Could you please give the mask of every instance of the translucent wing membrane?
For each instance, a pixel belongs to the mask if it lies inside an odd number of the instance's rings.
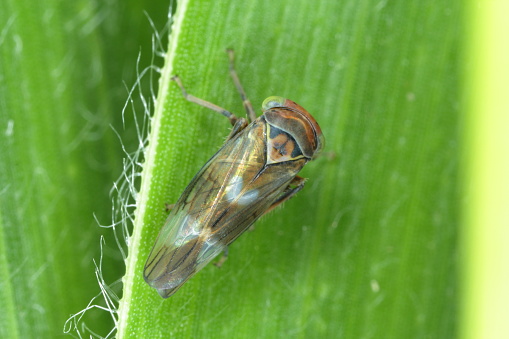
[[[207,163],[193,179],[176,204],[160,233],[155,245],[147,261],[144,273],[145,280],[158,291],[162,297],[169,297],[191,276],[209,262],[239,236],[277,200],[285,190],[290,182],[308,159],[298,161],[283,169],[278,166],[266,166],[266,126],[263,118],[259,118],[227,143]]]
[[[251,104],[246,95],[234,67],[234,52],[228,49],[230,64],[230,73],[242,99],[249,119],[239,118],[232,113],[221,107],[188,94],[181,81],[177,76],[172,78],[182,90],[183,95],[187,100],[208,108],[227,117],[234,127],[226,143],[205,165],[193,179],[175,205],[160,233],[145,265],[144,276],[147,283],[156,289],[163,298],[169,297],[193,275],[209,262],[237,238],[262,215],[289,199],[304,187],[305,180],[297,175],[304,165],[318,154],[324,146],[324,139],[320,128],[315,120],[304,108],[292,101],[281,97],[269,97],[263,103],[264,114],[257,119]]]

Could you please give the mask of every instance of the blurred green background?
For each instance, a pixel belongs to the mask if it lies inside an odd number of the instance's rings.
[[[102,272],[105,281],[121,297],[119,280],[122,276],[126,287],[118,314],[91,307],[77,325],[68,324],[73,336],[113,336],[114,323],[118,323],[120,338],[192,337],[213,338],[433,338],[476,337],[476,322],[484,310],[474,298],[459,298],[464,291],[470,292],[475,271],[460,268],[475,253],[478,233],[460,232],[462,225],[476,227],[484,222],[467,214],[481,204],[468,205],[476,191],[464,182],[479,173],[472,169],[482,148],[476,148],[477,111],[487,112],[473,100],[482,81],[474,46],[491,32],[478,29],[488,22],[473,2],[467,9],[464,2],[310,1],[179,1],[177,23],[170,41],[171,50],[166,55],[169,1],[45,1],[4,0],[0,4],[0,338],[53,338],[62,335],[66,319],[83,309],[100,291],[93,264],[101,259],[100,239],[103,235]],[[256,110],[267,95],[283,95],[303,105],[320,122],[330,154],[309,164],[301,174],[310,179],[302,193],[260,221],[230,247],[230,258],[220,270],[210,264],[165,302],[141,278],[141,269],[166,215],[164,204],[174,202],[192,177],[222,143],[230,127],[224,118],[183,100],[175,85],[158,81],[160,66],[164,75],[179,74],[191,93],[243,115],[243,108],[227,73],[226,47],[236,50],[238,72]],[[141,199],[126,268],[112,230],[98,226],[112,224],[112,210],[117,194],[109,192],[125,167],[123,148],[130,154],[141,146],[138,128],[146,117],[144,104],[148,102],[153,130],[143,171]],[[135,90],[123,116],[128,91],[136,82],[137,74],[150,65],[156,66],[138,86],[145,97],[145,103]],[[158,112],[153,114],[152,93],[159,93]],[[460,324],[460,308],[471,311]],[[107,306],[100,296],[93,304]],[[492,337],[505,334],[501,327]],[[489,42],[481,51],[491,52]],[[482,267],[483,256],[474,261]],[[506,181],[497,181],[502,190]],[[120,244],[126,241],[119,231]]]

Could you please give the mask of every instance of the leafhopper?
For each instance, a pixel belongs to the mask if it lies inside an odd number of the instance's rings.
[[[301,106],[285,98],[274,96],[265,99],[262,105],[263,114],[257,118],[254,110],[244,91],[234,67],[234,55],[232,50],[228,50],[230,73],[240,95],[247,113],[247,119],[239,117],[221,107],[188,94],[179,77],[172,78],[180,88],[185,99],[220,113],[229,119],[233,127],[228,139],[221,148],[197,173],[173,207],[144,266],[144,280],[165,299],[176,292],[185,282],[206,265],[242,234],[259,218],[293,196],[304,187],[305,179],[297,175],[307,162],[315,158],[324,147],[324,137],[315,119]]]

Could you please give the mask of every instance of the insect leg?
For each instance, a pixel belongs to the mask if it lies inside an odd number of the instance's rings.
[[[188,94],[179,77],[174,75],[171,79],[177,83],[180,88],[185,99],[189,101],[210,109],[219,113],[223,115],[229,119],[231,123],[234,127],[238,119],[234,114],[223,108],[214,104],[204,100],[196,97],[190,94]]]
[[[247,97],[247,96],[242,85],[235,69],[234,58],[234,51],[231,49],[226,49],[229,57],[229,68],[230,74],[237,89],[243,101],[243,105],[247,113],[247,117],[250,122],[256,120],[256,114],[253,108],[251,103]]]
[[[222,266],[227,259],[228,257],[228,247],[226,247],[221,258],[220,258],[218,262],[214,263],[215,266],[219,268]]]
[[[290,183],[289,185],[283,193],[268,209],[264,214],[265,214],[271,211],[278,206],[291,198],[303,188],[305,183],[306,179],[299,176],[296,176]],[[291,186],[297,186],[293,188]]]
[[[238,118],[238,119],[234,126],[233,126],[231,131],[227,139],[228,140],[232,139],[236,134],[244,129],[248,124],[247,120],[244,118]]]

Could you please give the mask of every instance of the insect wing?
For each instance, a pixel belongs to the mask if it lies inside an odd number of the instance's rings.
[[[145,280],[165,298],[174,293],[183,283],[220,253],[226,247],[238,237],[278,199],[290,182],[307,160],[291,162],[286,166],[266,166],[266,157],[265,122],[263,118],[256,120],[223,146],[207,163],[193,179],[178,201],[161,231],[146,264],[144,274]]]

